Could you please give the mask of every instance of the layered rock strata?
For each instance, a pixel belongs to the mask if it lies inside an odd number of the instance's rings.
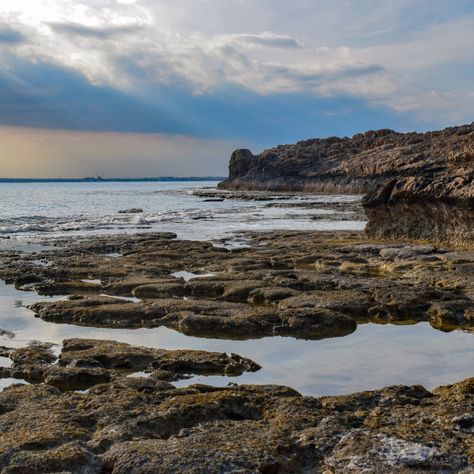
[[[0,470],[6,474],[59,472],[88,473],[222,472],[237,473],[370,473],[471,472],[474,465],[474,378],[430,391],[420,386],[394,386],[372,391],[332,397],[304,397],[289,387],[233,384],[221,388],[198,384],[177,388],[172,382],[194,374],[236,375],[260,369],[255,362],[237,355],[188,350],[170,351],[90,339],[66,339],[59,355],[49,344],[33,344],[22,348],[0,347],[0,357],[9,357],[12,365],[0,368],[0,378],[26,379],[29,385],[13,385],[0,392]],[[14,251],[0,253],[0,277],[24,291],[67,295],[69,299],[35,305],[38,317],[59,322],[116,327],[164,324],[190,334],[247,338],[284,333],[313,339],[347,333],[366,321],[385,323],[428,321],[436,330],[474,330],[474,252],[426,245],[371,241],[358,232],[274,232],[248,235],[250,248],[235,250],[215,247],[208,243],[176,240],[172,234],[103,237],[57,242],[58,250],[29,254]],[[195,272],[193,280],[172,275],[177,271]]]
[[[464,168],[453,170],[448,173],[430,176],[415,176],[407,178],[397,178],[379,187],[364,197],[363,203],[368,219],[366,231],[370,238],[386,238],[402,240],[413,239],[430,241],[440,245],[447,243],[462,247],[474,247],[474,169],[474,154],[472,160],[469,164],[470,169]]]

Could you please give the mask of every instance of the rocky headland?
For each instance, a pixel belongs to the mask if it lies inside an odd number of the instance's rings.
[[[364,324],[415,324],[422,321],[441,332],[474,332],[474,251],[472,246],[473,178],[473,125],[427,134],[399,134],[389,131],[370,132],[348,139],[318,140],[276,149],[277,153],[255,157],[247,151],[234,153],[228,191],[200,190],[198,196],[209,201],[228,199],[266,201],[265,206],[281,206],[286,190],[368,193],[362,201],[369,220],[366,232],[346,231],[307,232],[299,231],[248,232],[239,236],[247,246],[226,248],[225,242],[180,240],[170,232],[54,239],[42,252],[0,251],[0,279],[22,291],[33,291],[46,299],[31,305],[31,315],[51,323],[102,328],[150,328],[164,326],[188,336],[241,340],[285,336],[312,341],[347,336]],[[0,392],[0,472],[5,473],[265,473],[468,473],[474,470],[474,382],[472,378],[429,391],[420,385],[408,386],[395,385],[376,390],[336,396],[308,397],[281,385],[237,385],[240,374],[260,371],[260,364],[239,354],[198,350],[153,348],[100,339],[70,338],[57,345],[32,341],[19,347],[13,332],[0,328],[4,346],[0,346],[0,379],[18,381]],[[293,204],[310,213],[329,207],[342,219],[361,219],[360,202],[320,203],[302,201]],[[229,377],[228,387],[216,387],[187,380],[198,374]],[[286,173],[259,186],[238,176],[273,176]],[[279,190],[277,195],[260,191],[267,186]],[[254,162],[263,163],[261,170],[252,171]],[[254,187],[253,192],[242,192],[239,187]]]
[[[245,149],[235,151],[232,155],[229,166],[229,178],[218,185],[221,189],[236,190],[276,190],[337,193],[356,193],[365,194],[364,205],[368,218],[367,232],[370,237],[383,238],[424,240],[470,247],[474,245],[474,124],[426,133],[398,133],[391,130],[371,131],[351,137],[304,140],[293,145],[281,145],[256,155]]]

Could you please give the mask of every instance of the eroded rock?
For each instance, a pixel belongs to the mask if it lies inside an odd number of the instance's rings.
[[[70,472],[152,473],[159,472],[227,472],[231,473],[298,472],[468,472],[474,462],[474,447],[468,414],[474,401],[473,378],[429,393],[421,387],[400,386],[336,397],[304,397],[286,387],[245,385],[220,388],[198,385],[177,389],[167,383],[148,378],[125,378],[92,387],[87,393],[63,392],[46,384],[10,387],[0,393],[0,468],[5,472]]]
[[[30,383],[45,383],[64,391],[87,389],[95,385],[107,383],[121,378],[133,372],[146,371],[160,380],[177,380],[188,377],[189,374],[222,375],[236,376],[248,371],[253,372],[259,370],[260,366],[251,360],[238,355],[194,350],[169,350],[140,347],[114,341],[90,339],[68,339],[63,342],[62,352],[57,358],[48,344],[34,344],[23,348],[15,349],[0,347],[0,356],[11,358],[13,363],[10,367],[2,368],[1,377],[23,379]]]

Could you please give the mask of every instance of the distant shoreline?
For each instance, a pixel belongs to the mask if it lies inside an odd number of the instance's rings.
[[[225,177],[207,176],[202,177],[165,177],[143,178],[88,178],[90,177],[82,178],[0,178],[0,183],[77,183],[92,183],[115,182],[183,182],[190,181],[194,182],[199,181],[222,181]]]

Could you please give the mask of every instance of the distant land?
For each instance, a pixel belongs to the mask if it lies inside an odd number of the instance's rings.
[[[75,182],[79,183],[100,182],[175,182],[198,181],[222,181],[225,177],[213,176],[204,176],[202,177],[162,177],[140,178],[113,178],[95,177],[73,178],[0,178],[0,183],[68,183]]]

